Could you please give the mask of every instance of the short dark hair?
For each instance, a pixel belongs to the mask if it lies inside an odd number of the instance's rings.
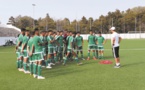
[[[60,33],[64,31],[59,31]]]
[[[68,31],[70,33],[74,33],[72,31]]]
[[[77,32],[77,34],[80,34],[80,32]]]
[[[32,37],[35,33],[35,31],[31,31],[30,34]]]
[[[45,30],[41,30],[40,34],[41,33],[47,32]]]
[[[99,34],[101,34],[100,30],[98,33]]]
[[[25,32],[29,32],[29,30],[25,30]]]
[[[93,32],[91,29],[89,32]]]
[[[34,31],[39,31],[39,29],[37,28],[35,28]]]
[[[52,32],[52,30],[48,30],[48,32]]]
[[[26,31],[26,29],[25,28],[21,28],[21,31]]]
[[[73,33],[74,34],[76,34],[75,30]]]

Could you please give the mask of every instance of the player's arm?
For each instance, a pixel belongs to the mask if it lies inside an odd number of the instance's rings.
[[[114,46],[115,42],[115,38],[113,38],[112,41],[112,46]]]
[[[27,47],[27,51],[29,54],[30,51],[30,47],[28,45]]]
[[[97,45],[98,44],[98,40],[96,36],[94,39],[94,41]]]
[[[82,47],[84,43],[83,37],[82,38]]]
[[[103,45],[106,44],[107,41],[104,37]]]
[[[33,52],[34,54],[34,49],[35,49],[34,45],[32,45],[32,51],[29,52],[29,56],[32,56]]]
[[[22,43],[22,48],[21,52],[23,53],[24,52],[24,48],[26,45],[26,43],[24,43],[23,45]]]
[[[22,41],[19,41],[17,46],[16,47],[16,51],[18,48],[22,43]]]
[[[119,39],[119,44],[121,42],[122,38],[120,36]]]

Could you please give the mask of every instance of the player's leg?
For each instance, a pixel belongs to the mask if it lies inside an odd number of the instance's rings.
[[[20,58],[20,54],[17,50],[16,52],[17,59],[16,63],[16,66],[19,71],[20,68],[19,62]]]
[[[99,53],[98,49],[98,45],[95,46],[96,54],[96,58],[98,58],[98,51]]]
[[[42,77],[41,72],[42,72],[42,68],[41,63],[42,65],[42,60],[44,60],[43,55],[44,54],[40,53],[38,55],[38,67],[37,71],[39,71],[37,73],[38,77],[36,78],[41,79],[45,79],[45,77]]]
[[[21,50],[22,49],[18,48],[18,54],[19,52],[18,57],[18,61],[19,71],[24,71],[23,67],[22,63],[23,65],[23,53],[22,55]]]
[[[33,61],[32,56],[29,56],[29,60],[30,64],[29,65],[30,75],[33,75],[32,66],[33,68],[33,63],[32,59]]]
[[[72,51],[73,50],[69,49],[67,50],[67,54],[64,58],[63,66],[64,64],[65,66],[67,59],[68,61],[68,58],[70,54]]]
[[[83,54],[83,47],[81,45],[79,48],[81,55],[81,59],[84,60],[85,60]]]
[[[27,67],[28,55],[27,51],[24,51],[23,54],[24,58],[23,63],[24,72],[25,74],[29,74],[30,73],[27,69]]]
[[[33,62],[33,77],[36,78],[37,76],[37,70],[38,64],[37,66],[38,60],[37,62],[38,58],[38,54],[34,53],[36,54],[33,54],[34,59]]]
[[[46,63],[45,65],[46,57],[46,50],[47,49],[43,48],[43,56],[44,60],[42,60],[42,67],[45,67]]]
[[[58,63],[58,59],[57,55],[58,51],[57,53],[57,47],[54,47],[53,49],[54,59],[55,63]]]
[[[88,56],[87,60],[90,60],[90,56],[91,46],[88,46]]]
[[[115,68],[120,68],[120,64],[119,51],[119,47],[115,47],[113,48],[114,52],[114,56],[116,64],[114,67]]]
[[[79,55],[79,46],[76,47],[77,53],[78,57]]]
[[[48,47],[48,59],[46,61],[46,68],[50,68],[48,69],[53,68],[51,66],[51,62],[53,51],[53,47]]]
[[[77,63],[77,65],[81,65],[83,63],[79,62],[77,54],[72,50],[72,54],[74,55],[75,59],[75,60]]]
[[[104,59],[104,47],[102,45],[101,50],[101,58]]]
[[[60,57],[60,63],[63,59],[63,46],[60,47],[60,53],[59,51]]]

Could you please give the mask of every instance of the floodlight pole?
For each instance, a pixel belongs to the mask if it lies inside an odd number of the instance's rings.
[[[32,3],[33,9],[33,29],[35,29],[35,6],[37,5],[33,4]]]
[[[135,34],[136,32],[136,26],[137,18],[135,16]]]
[[[90,31],[92,28],[92,22],[90,18]]]

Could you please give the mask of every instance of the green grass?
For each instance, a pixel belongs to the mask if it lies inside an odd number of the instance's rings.
[[[108,65],[102,65],[98,63],[100,61],[92,61],[94,60],[88,61],[82,61],[84,64],[81,66],[77,66],[75,62],[67,62],[67,66],[57,65],[55,66],[51,69],[43,69],[42,74],[42,75],[46,77],[46,79],[44,80],[38,80],[33,78],[32,76],[24,74],[23,72],[19,72],[16,68],[16,56],[14,51],[14,47],[0,47],[0,90],[145,90],[145,55],[145,39],[140,39],[142,40],[124,40],[121,42],[120,51],[121,63],[122,67],[118,69],[113,68],[114,64]],[[108,40],[105,46],[105,59],[110,60],[114,62],[112,55],[110,43],[110,40]],[[85,43],[85,46],[84,50],[87,50],[87,43]],[[87,51],[85,51],[85,58],[87,54]]]

